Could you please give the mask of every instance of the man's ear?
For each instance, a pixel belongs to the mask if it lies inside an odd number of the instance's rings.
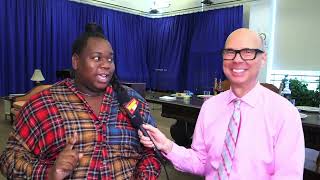
[[[79,66],[79,60],[80,60],[78,55],[74,53],[72,56],[72,66],[74,70],[77,70]]]
[[[267,54],[265,51],[262,55],[261,62],[262,60],[261,64],[261,68],[263,68],[267,63]]]

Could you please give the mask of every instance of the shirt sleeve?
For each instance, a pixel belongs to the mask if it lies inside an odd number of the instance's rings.
[[[142,158],[137,165],[137,170],[136,179],[140,179],[145,180],[143,179],[153,180],[158,179],[159,176],[161,171],[161,165],[159,161],[155,156],[154,150],[149,148],[144,148]]]
[[[48,161],[42,161],[34,154],[27,148],[26,144],[21,143],[21,139],[19,135],[13,132],[10,134],[6,148],[0,158],[1,168],[1,173],[9,179],[45,179],[48,173],[48,167],[51,167],[53,163]]]
[[[36,96],[33,100],[29,101],[26,106],[22,109],[17,117],[15,125],[12,132],[10,133],[8,141],[5,149],[0,158],[1,170],[4,175],[9,178],[15,179],[19,178],[26,179],[46,179],[48,168],[52,166],[55,161],[45,160],[41,156],[41,151],[45,145],[45,136],[42,136],[41,123],[41,118],[46,118],[49,113],[45,108],[41,108],[43,103],[46,103]]]
[[[188,149],[184,147],[176,145],[174,142],[172,150],[170,153],[163,155],[166,157],[172,162],[175,168],[181,171],[186,172],[187,172],[199,175],[205,175],[205,166],[207,157],[207,153],[206,149],[203,135],[204,131],[204,120],[205,104],[204,104],[201,109],[198,117],[193,136],[193,140],[192,142],[191,149]]]
[[[305,155],[304,137],[303,132],[301,120],[299,113],[296,108],[292,106],[287,113],[284,113],[284,120],[277,138],[276,143],[274,148],[275,154],[275,172],[272,178],[274,180],[290,179],[291,180],[299,180],[303,179],[303,175]]]
[[[141,160],[138,162],[137,167],[137,171],[136,178],[139,179],[147,179],[149,180],[154,179],[158,179],[159,176],[161,171],[161,166],[160,162],[156,156],[154,150],[150,148],[147,148],[143,146],[143,151]],[[153,117],[151,116],[148,105],[147,103],[144,103],[142,107],[142,115],[144,118],[144,120],[145,122],[154,126],[156,125],[156,123]]]

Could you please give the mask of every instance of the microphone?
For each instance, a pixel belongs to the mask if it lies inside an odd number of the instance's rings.
[[[143,118],[141,116],[139,112],[140,107],[141,109],[141,103],[140,105],[139,101],[134,98],[131,98],[129,102],[125,104],[123,104],[123,107],[129,117],[131,121],[131,124],[137,129],[141,130],[141,131],[145,136],[149,136],[147,132],[142,126],[144,122],[143,123]]]
[[[162,159],[162,156],[160,152],[157,148],[150,136],[147,132],[142,126],[144,123],[143,119],[140,114],[139,111],[139,109],[141,106],[140,102],[136,99],[134,98],[130,98],[128,94],[124,91],[121,91],[118,95],[118,100],[120,104],[123,108],[129,117],[132,125],[135,128],[140,130],[143,134],[145,136],[149,137],[151,141],[152,141],[154,145],[154,149],[157,156],[161,159]]]
[[[138,109],[141,107],[139,101],[134,98],[130,98],[128,94],[123,89],[118,95],[118,100],[120,104],[120,105],[125,111],[128,116],[129,116],[131,123],[134,127],[134,128],[139,129],[144,133],[146,133],[146,130],[142,128],[143,120],[143,119],[139,113]]]
[[[142,126],[144,122],[139,112],[139,108],[141,108],[141,105],[139,101],[132,97],[131,99],[125,90],[119,90],[118,93],[117,97],[121,107],[123,107],[123,108],[129,117],[132,125],[134,128],[138,129],[142,132],[144,136],[149,137],[153,144],[154,144],[154,149],[153,147],[156,156],[159,160],[162,165],[163,165],[167,179],[168,180],[169,180],[169,178],[165,165],[165,161],[161,153],[157,147],[156,146],[152,139],[145,129]]]

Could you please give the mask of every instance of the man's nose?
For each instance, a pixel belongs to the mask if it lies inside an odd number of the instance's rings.
[[[233,61],[236,62],[243,62],[244,61],[241,56],[240,53],[241,52],[237,52]]]

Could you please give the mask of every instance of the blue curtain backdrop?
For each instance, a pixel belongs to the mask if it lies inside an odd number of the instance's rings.
[[[35,68],[41,69],[46,80],[44,83],[49,84],[56,82],[56,71],[71,67],[71,47],[74,40],[84,29],[86,23],[95,22],[104,28],[105,34],[111,43],[115,52],[116,60],[116,70],[121,80],[126,81],[147,82],[147,87],[151,89],[180,91],[186,89],[200,92],[211,87],[214,75],[223,78],[222,67],[222,62],[220,51],[223,47],[224,42],[229,33],[242,26],[243,7],[241,6],[191,14],[157,19],[153,19],[64,0],[1,0],[0,6],[0,97],[12,93],[24,93],[34,86],[30,79]]]
[[[221,50],[223,49],[225,40],[230,33],[236,29],[240,28],[242,25],[242,17],[243,11],[241,7],[236,8],[232,8],[220,9],[212,11],[205,13],[199,13],[195,16],[197,24],[195,24],[195,28],[194,32],[192,36],[191,46],[189,51],[188,60],[187,75],[186,73],[187,81],[187,89],[191,89],[201,94],[204,90],[213,90],[214,82],[214,78],[216,77],[223,80],[225,79],[222,69],[222,61]]]

